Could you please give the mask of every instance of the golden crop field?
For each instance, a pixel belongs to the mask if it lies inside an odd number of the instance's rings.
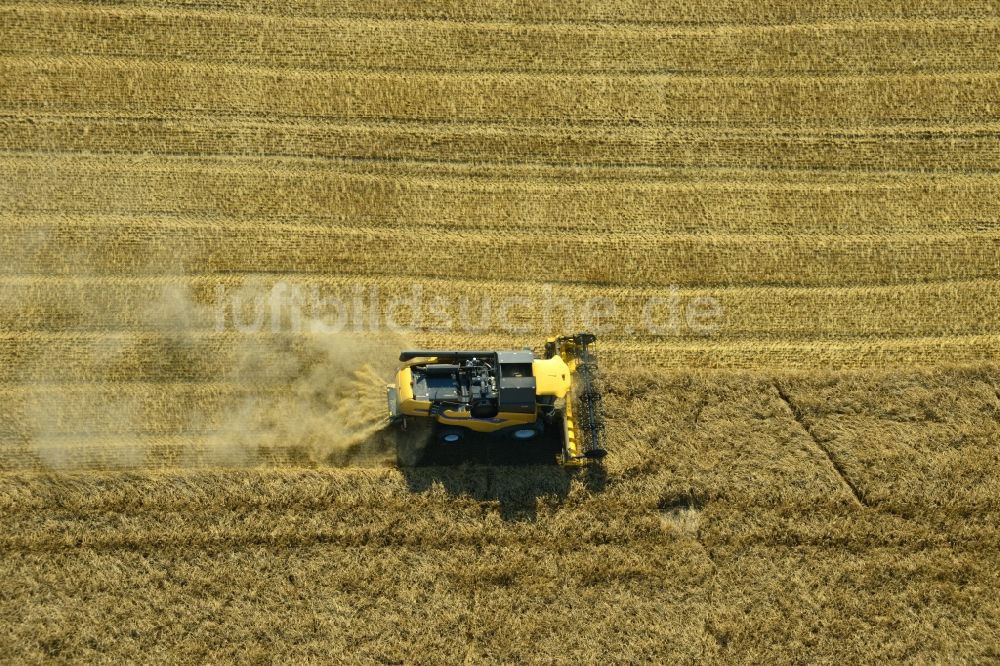
[[[0,8],[0,662],[698,663],[994,663],[1000,656],[1000,52],[1000,6],[993,0],[862,1],[408,0],[33,0]],[[603,466],[572,474],[554,465],[485,462],[399,467],[385,424],[385,388],[402,347],[539,349],[548,334],[597,331],[610,453]]]

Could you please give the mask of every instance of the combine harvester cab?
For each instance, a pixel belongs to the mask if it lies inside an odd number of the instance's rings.
[[[602,445],[603,425],[601,418],[596,360],[593,355],[594,335],[583,333],[551,338],[546,342],[544,358],[537,358],[532,351],[453,351],[419,350],[401,352],[399,359],[404,365],[398,370],[395,383],[387,387],[389,418],[396,426],[405,429],[417,422],[430,423],[433,428],[432,438],[444,445],[458,445],[474,433],[522,441],[537,440],[546,430],[555,428],[562,441],[559,463],[568,467],[578,467],[605,456]]]

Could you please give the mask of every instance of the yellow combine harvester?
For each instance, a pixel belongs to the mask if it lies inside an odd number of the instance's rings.
[[[539,439],[546,430],[555,430],[563,440],[559,461],[563,466],[576,467],[604,457],[599,391],[596,385],[596,363],[591,350],[595,335],[583,333],[551,338],[546,342],[544,359],[528,351],[403,351],[398,359],[405,364],[398,371],[395,384],[387,386],[389,418],[403,429],[411,426],[414,420],[433,423],[433,438],[442,445],[458,446],[473,433],[524,441]]]

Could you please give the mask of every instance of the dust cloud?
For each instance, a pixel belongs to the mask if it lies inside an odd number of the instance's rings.
[[[394,460],[395,452],[383,432],[387,424],[386,383],[391,378],[392,362],[405,342],[399,335],[341,331],[288,338],[255,339],[250,336],[240,336],[241,344],[236,350],[229,380],[244,385],[270,384],[280,389],[270,394],[252,396],[228,406],[221,414],[223,419],[205,452],[209,463],[228,465],[251,463],[272,451],[292,450],[312,464],[341,465],[383,464]]]
[[[300,328],[275,332],[269,327],[253,332],[212,329],[217,306],[197,297],[186,278],[158,288],[157,296],[127,311],[95,301],[93,288],[81,288],[79,279],[62,291],[58,303],[8,296],[4,303],[6,322],[40,307],[53,311],[52,320],[73,323],[73,332],[54,330],[14,372],[21,401],[9,429],[16,434],[0,457],[0,466],[7,468],[99,469],[276,465],[381,465],[396,462],[395,442],[383,431],[387,420],[385,385],[391,379],[399,349],[408,345],[402,335],[393,332],[337,331],[326,322],[305,320]],[[243,303],[257,303],[266,286],[249,284],[242,289]],[[52,358],[69,355],[72,367],[57,367]],[[50,354],[51,344],[63,346],[63,354]]]

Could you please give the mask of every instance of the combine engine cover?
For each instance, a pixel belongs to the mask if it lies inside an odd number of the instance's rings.
[[[475,418],[482,418],[495,415],[498,410],[499,397],[495,358],[488,356],[484,358],[457,359],[452,363],[434,363],[411,366],[413,399],[430,403],[430,414],[435,415],[441,414],[445,410],[470,410]]]
[[[532,372],[533,355],[530,351],[469,353],[428,351],[424,352],[403,352],[401,359],[428,357],[437,362],[410,366],[412,394],[414,400],[430,403],[430,415],[438,415],[447,410],[470,411],[472,418],[490,418],[500,412],[526,414],[533,414],[536,410],[536,382]]]

